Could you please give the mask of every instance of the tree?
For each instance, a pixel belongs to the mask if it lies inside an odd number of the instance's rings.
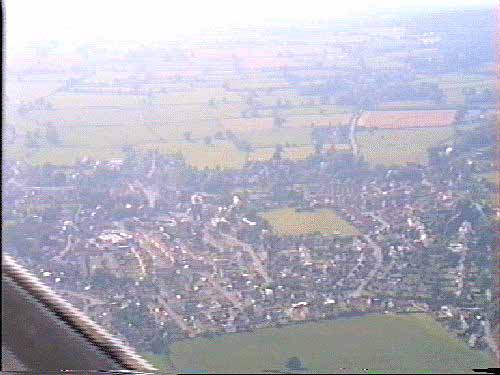
[[[280,160],[282,155],[283,150],[283,146],[281,144],[277,144],[275,148],[275,151],[273,155],[273,159]]]
[[[322,150],[323,146],[319,141],[318,143],[316,143],[314,147],[315,149],[315,153],[316,155],[320,155]]]
[[[57,130],[53,125],[47,123],[46,128],[46,132],[45,136],[48,143],[54,145],[59,145],[61,144],[61,140],[59,134]]]
[[[25,137],[25,146],[29,148],[34,148],[39,146],[38,139],[31,131],[27,131]]]
[[[150,345],[151,351],[155,354],[159,355],[163,355],[168,354],[169,350],[168,349],[168,344],[161,334],[157,334],[155,338],[151,341]]]
[[[186,141],[191,141],[192,132],[190,131],[185,131],[183,134]]]
[[[286,121],[282,118],[278,116],[275,116],[273,122],[273,126],[277,128],[278,128],[282,127],[285,122]]]
[[[285,365],[288,370],[299,370],[303,368],[301,360],[298,357],[294,356],[295,357],[291,357],[287,360]]]
[[[210,145],[212,141],[212,137],[208,136],[206,136],[205,138],[204,136],[204,141],[206,145]]]

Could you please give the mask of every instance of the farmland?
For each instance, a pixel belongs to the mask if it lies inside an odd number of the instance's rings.
[[[11,65],[14,72],[6,81],[6,120],[16,131],[16,139],[7,146],[21,158],[39,163],[70,163],[83,155],[99,158],[123,156],[121,150],[124,145],[134,145],[142,149],[159,149],[165,152],[182,153],[188,163],[198,168],[241,168],[247,161],[265,161],[271,158],[278,143],[284,146],[283,158],[301,160],[313,153],[312,127],[346,126],[359,105],[352,101],[338,100],[343,88],[333,83],[338,79],[351,82],[349,70],[359,64],[353,53],[329,42],[344,43],[348,40],[357,47],[369,40],[380,41],[399,33],[395,30],[373,30],[372,36],[325,33],[326,39],[319,39],[312,45],[309,40],[298,40],[292,45],[278,45],[271,41],[267,45],[256,46],[192,43],[182,51],[172,50],[163,57],[154,54],[138,58],[126,57],[119,52],[109,52],[99,69],[89,69],[83,63],[84,57],[71,53],[68,57],[68,66],[62,68],[57,56],[12,59],[17,63]],[[492,71],[482,71],[468,74],[414,74],[408,84],[436,84],[444,91],[445,99],[441,104],[428,98],[416,97],[378,103],[370,110],[365,110],[358,123],[359,144],[366,159],[371,163],[388,163],[405,164],[415,152],[419,163],[426,161],[425,151],[428,146],[441,141],[449,130],[435,130],[436,137],[432,142],[427,132],[367,135],[362,128],[392,130],[420,128],[447,129],[455,122],[455,112],[464,106],[464,88],[493,88]],[[372,70],[409,69],[404,50],[367,56],[366,63]],[[62,145],[50,145],[44,140],[45,126],[48,122],[58,128]],[[221,140],[230,131],[253,150],[248,154]],[[39,149],[26,147],[26,134],[39,130]],[[405,136],[426,138],[410,144]],[[19,107],[27,103],[36,103],[27,110],[19,111]],[[148,70],[138,69],[147,60]],[[336,89],[325,91],[325,83]],[[46,106],[35,104],[42,98]],[[23,65],[30,72],[24,74]]]
[[[484,368],[493,364],[487,355],[470,350],[465,344],[450,336],[441,326],[425,315],[389,316],[385,315],[343,319],[319,323],[309,323],[281,328],[266,328],[247,334],[243,333],[226,335],[210,339],[202,338],[177,342],[171,346],[170,360],[177,372],[205,371],[222,373],[231,372],[261,372],[265,370],[287,371],[284,365],[288,358],[298,355],[308,372],[335,372],[342,368],[350,369],[348,372],[362,373],[364,369],[389,373],[414,373],[422,370],[428,373],[469,373],[471,368]],[[147,356],[158,366],[164,369],[169,369],[167,357]]]
[[[367,162],[373,166],[378,164],[388,166],[406,165],[408,163],[420,163],[425,164],[428,160],[428,156],[427,151],[430,147],[438,145],[448,140],[450,140],[453,134],[453,130],[447,126],[442,128],[413,129],[399,130],[394,130],[380,129],[373,132],[364,131],[357,134],[357,140],[361,153]]]
[[[428,76],[422,77],[416,80],[418,82],[428,82],[437,83],[442,90],[446,98],[446,103],[450,105],[463,105],[465,102],[465,96],[463,90],[469,88],[480,90],[487,89],[494,90],[494,81],[483,75],[475,74],[468,75],[456,74],[444,74],[446,75],[434,76]]]
[[[449,126],[454,122],[456,112],[451,110],[443,110],[439,111],[391,111],[365,112],[360,119],[358,125],[362,127],[374,128],[397,129],[429,127],[444,127]]]
[[[319,232],[324,235],[341,235],[352,236],[360,234],[353,226],[336,215],[333,211],[325,209],[320,209],[313,212],[297,212],[292,208],[282,209],[272,210],[261,214],[262,217],[269,222],[272,227],[274,232],[281,235],[298,235]]]

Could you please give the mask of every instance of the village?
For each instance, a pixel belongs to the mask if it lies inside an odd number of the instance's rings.
[[[5,234],[4,249],[76,306],[118,336],[148,350],[180,338],[249,331],[260,328],[367,313],[430,313],[473,348],[487,348],[493,345],[489,320],[493,321],[491,275],[487,268],[492,255],[492,242],[487,239],[491,217],[498,215],[498,210],[480,199],[495,190],[480,174],[492,169],[486,152],[468,151],[465,143],[455,145],[460,153],[449,147],[435,150],[429,166],[411,165],[395,169],[370,169],[345,154],[334,155],[321,153],[302,161],[281,160],[279,153],[269,162],[254,162],[239,170],[196,170],[174,155],[130,153],[127,158],[107,161],[84,159],[74,166],[60,167],[48,165],[37,167],[14,161],[4,164],[4,225],[15,227],[14,235]],[[259,213],[286,207],[301,212],[332,211],[356,229],[355,234],[323,234],[319,232],[285,235],[274,233],[272,224]]]

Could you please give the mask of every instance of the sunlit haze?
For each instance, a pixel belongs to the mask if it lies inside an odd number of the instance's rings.
[[[443,1],[421,0],[411,0],[407,1],[393,0],[378,1],[374,0],[352,0],[348,2],[339,2],[328,0],[315,0],[306,2],[276,1],[241,1],[221,0],[206,2],[189,0],[185,1],[148,1],[144,2],[111,0],[107,1],[65,1],[59,0],[41,1],[11,0],[5,2],[6,11],[7,43],[18,44],[40,40],[58,40],[67,42],[96,40],[101,41],[126,40],[133,41],[145,41],[171,39],[181,35],[192,35],[202,30],[225,27],[253,25],[280,20],[310,21],[340,18],[355,14],[371,13],[377,10],[415,9],[433,7],[494,6],[496,2],[492,0],[449,0]]]

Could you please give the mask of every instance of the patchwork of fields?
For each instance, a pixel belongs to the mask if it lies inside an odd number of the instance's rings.
[[[203,52],[202,47],[193,55],[196,62],[187,69],[182,65],[159,61],[157,69],[143,74],[118,70],[114,68],[87,73],[72,87],[64,73],[34,75],[28,79],[6,79],[7,106],[5,116],[7,123],[16,126],[16,141],[3,145],[12,155],[36,163],[68,164],[83,156],[98,158],[123,157],[122,149],[124,145],[133,145],[141,149],[159,149],[164,152],[182,153],[187,163],[198,168],[241,168],[246,162],[270,160],[278,143],[284,146],[283,158],[299,160],[309,157],[314,151],[312,127],[331,126],[347,126],[356,108],[350,105],[330,104],[319,95],[303,94],[282,75],[272,70],[274,65],[293,60],[300,66],[314,61],[313,55],[293,56],[283,52],[283,56],[276,58],[276,51],[267,51],[258,62],[254,51],[243,51],[248,67],[246,73],[236,73],[231,62],[223,59],[233,55],[228,51],[212,50]],[[441,107],[457,106],[455,109],[437,110],[429,102],[409,101],[382,103],[377,110],[364,112],[359,120],[356,134],[361,153],[370,164],[399,165],[412,161],[426,163],[426,149],[451,137],[457,109],[464,101],[463,88],[491,88],[493,83],[486,76],[474,75],[467,76],[443,75],[439,76],[417,76],[415,82],[438,83],[450,100]],[[57,146],[48,144],[44,137],[46,123],[57,127],[61,144]],[[24,113],[18,113],[17,106],[43,97],[50,108],[36,108]],[[329,79],[331,72],[296,69],[295,75],[303,77]],[[230,131],[252,148],[252,152],[243,151],[224,138]],[[25,147],[25,133],[38,131],[39,149]],[[387,59],[368,61],[369,65],[386,64]],[[366,133],[363,128],[379,129],[376,134]],[[334,61],[344,61],[348,56],[338,55]],[[284,120],[277,125],[277,118]]]

